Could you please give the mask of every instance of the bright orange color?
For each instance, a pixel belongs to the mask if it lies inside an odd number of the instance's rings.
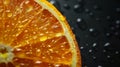
[[[81,67],[80,54],[75,38],[66,20],[59,12],[55,7],[45,0],[0,0],[0,67]]]

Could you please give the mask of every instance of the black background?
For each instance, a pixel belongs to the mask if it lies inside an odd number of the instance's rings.
[[[48,0],[57,7],[66,18],[68,21],[73,31],[76,36],[76,38],[80,47],[79,47],[81,51],[82,59],[82,67],[120,67],[120,0]]]

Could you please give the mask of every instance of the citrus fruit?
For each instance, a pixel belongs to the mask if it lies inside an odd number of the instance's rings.
[[[70,28],[64,16],[52,5],[47,1],[45,0],[0,0],[0,44],[0,67],[81,67],[81,61],[80,53],[75,37]]]

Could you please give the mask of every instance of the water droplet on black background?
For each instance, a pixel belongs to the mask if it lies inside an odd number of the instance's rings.
[[[100,18],[96,18],[95,20],[97,21],[101,21]]]
[[[95,15],[93,14],[95,13],[91,12],[88,14],[92,17]]]
[[[120,20],[116,20],[116,24],[120,24]]]
[[[66,9],[70,9],[70,6],[68,4],[64,4],[63,7]]]
[[[68,15],[66,17],[72,22],[69,22],[71,26],[73,31],[76,35],[76,38],[80,47],[79,47],[81,51],[82,57],[83,67],[109,67],[113,65],[115,66],[112,67],[118,67],[119,61],[117,60],[119,57],[119,52],[120,52],[118,47],[120,40],[120,7],[119,7],[120,5],[117,0],[109,0],[109,2],[105,0],[101,1],[102,0],[53,0],[61,3],[56,4],[56,6],[63,12],[64,10],[64,15]],[[116,65],[114,65],[115,63]]]
[[[111,16],[106,16],[106,19],[109,20],[111,19]]]
[[[120,8],[116,8],[116,12],[120,12]]]
[[[87,8],[85,8],[85,12],[88,13],[91,11]]]
[[[95,37],[99,35],[98,29],[97,31],[95,28],[91,28],[89,29],[90,35]]]
[[[98,11],[99,10],[100,12],[101,9],[102,8],[97,5],[94,5],[93,8]]]
[[[107,36],[105,37],[109,37],[113,35],[109,32],[108,32],[104,34]]]
[[[80,13],[82,10],[82,5],[79,4],[75,4],[74,7],[74,11],[78,13]]]
[[[77,20],[77,26],[82,30],[86,30],[87,29],[87,25],[85,21],[81,18],[77,18],[76,22]]]

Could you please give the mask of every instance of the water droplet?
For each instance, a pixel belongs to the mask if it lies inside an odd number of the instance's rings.
[[[70,9],[70,6],[68,4],[64,4],[63,7],[66,9]]]
[[[111,20],[111,16],[106,16],[106,18],[109,22]]]
[[[33,31],[33,34],[36,34],[38,32]]]
[[[51,4],[55,4],[55,0],[49,0]]]
[[[58,37],[64,35],[62,33],[58,33],[54,36]]]
[[[76,19],[78,27],[82,30],[86,30],[88,27],[85,21],[81,18],[77,18],[77,21]]]
[[[25,33],[29,32],[27,31],[29,30],[24,30]]]
[[[109,32],[108,32],[104,34],[108,37],[112,36],[113,35]]]
[[[6,25],[7,28],[11,26],[10,25]]]
[[[93,12],[90,12],[89,14],[92,18],[94,16]]]
[[[74,7],[74,11],[78,13],[81,12],[81,5],[79,4],[75,4]]]
[[[87,7],[85,10],[86,13],[89,13],[90,11]]]
[[[96,47],[97,43],[93,43],[93,47]]]
[[[110,30],[113,31],[115,30],[115,27],[114,26],[110,26]]]
[[[100,65],[98,65],[98,67],[103,67]]]
[[[96,37],[99,33],[96,29],[92,28],[89,29],[90,35]]]
[[[25,66],[25,63],[20,63],[20,66]]]
[[[88,46],[90,44],[87,43],[84,45]]]
[[[119,32],[115,32],[114,34],[115,36],[119,36]]]
[[[16,50],[17,52],[22,50],[23,49],[17,48]]]
[[[13,17],[11,16],[13,15],[10,11],[7,16],[9,17]]]
[[[85,48],[81,46],[80,49],[83,50]]]
[[[119,54],[118,50],[117,52],[116,50],[115,54]]]
[[[77,22],[82,22],[82,19],[81,18],[77,18]]]
[[[35,41],[38,37],[37,36],[33,36],[33,38]]]
[[[84,67],[89,67],[86,65],[84,65]]]
[[[92,32],[95,30],[92,28],[90,28],[89,31]]]
[[[55,64],[55,67],[60,67],[60,64]]]
[[[50,53],[51,52],[55,51],[53,49],[49,49]]]
[[[44,41],[47,40],[47,36],[42,36],[41,38],[40,36],[40,41]]]
[[[116,24],[120,24],[120,20],[116,20]]]
[[[92,7],[96,10],[101,10],[101,8],[97,5],[95,5]]]
[[[95,18],[96,21],[100,21],[100,18]]]
[[[92,51],[90,48],[89,52],[91,53]]]
[[[33,10],[33,6],[29,6],[26,10],[26,12],[29,12]]]
[[[110,45],[110,43],[108,42],[104,44],[104,47],[106,47]]]
[[[43,56],[42,59],[45,59],[47,57]]]
[[[103,50],[104,54],[106,51],[107,50]]]
[[[94,55],[93,57],[94,61],[96,58]]]
[[[41,64],[43,62],[41,61],[35,61],[35,64]]]
[[[110,55],[108,55],[107,58],[110,58]]]
[[[116,8],[116,12],[120,12],[120,8]]]
[[[26,4],[30,3],[30,1],[28,0],[26,0],[25,3]]]
[[[10,0],[4,0],[3,4],[6,5],[8,5],[10,2]]]
[[[96,5],[93,6],[94,9],[98,9],[98,6]]]
[[[74,34],[75,32],[76,34],[76,29],[73,27],[71,27],[71,28]]]

